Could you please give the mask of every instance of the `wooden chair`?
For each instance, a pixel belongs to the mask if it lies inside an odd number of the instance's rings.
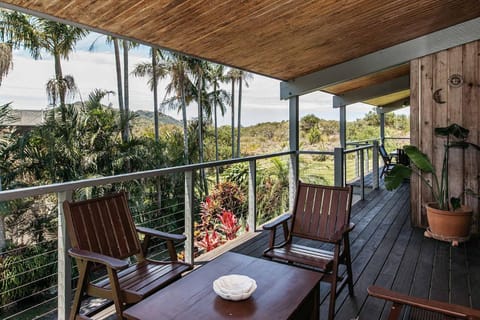
[[[388,319],[390,320],[401,319],[427,319],[431,320],[438,319],[475,319],[480,320],[480,310],[473,309],[468,307],[431,300],[413,297],[395,292],[378,286],[370,286],[367,293],[371,296],[387,300],[393,302]],[[402,315],[402,311],[404,311],[405,315]]]
[[[335,311],[335,301],[338,292],[348,283],[349,293],[353,296],[353,280],[348,233],[354,228],[354,224],[350,223],[350,217],[352,193],[352,187],[332,187],[309,184],[299,182],[293,212],[282,215],[276,220],[263,226],[264,230],[270,230],[270,239],[269,246],[264,252],[264,256],[272,259],[284,261],[306,267],[310,267],[326,274],[322,280],[330,282],[331,286],[329,312],[329,319],[333,319]],[[307,239],[317,241],[319,245],[327,242],[333,250],[325,250],[297,244],[297,239]],[[284,240],[280,245],[275,245],[277,227],[281,225],[283,229]],[[346,264],[347,274],[343,279],[339,274],[339,264]],[[291,220],[290,229],[287,223]]]
[[[70,256],[76,259],[79,275],[77,287],[69,319],[82,318],[89,318],[79,314],[80,304],[84,294],[114,301],[117,318],[123,319],[122,313],[126,305],[135,303],[181,277],[182,273],[193,268],[190,264],[177,261],[177,256],[173,241],[185,241],[185,235],[170,234],[143,227],[135,227],[131,213],[128,206],[126,194],[122,192],[99,198],[75,202],[64,201],[63,205],[67,228],[72,247],[69,251]],[[166,241],[169,254],[170,261],[156,261],[146,258],[146,251],[151,237],[157,237]],[[93,271],[106,270],[108,277],[95,282],[92,276]],[[143,246],[140,242],[137,232],[145,234]],[[136,264],[130,265],[128,259],[135,256]]]
[[[384,164],[380,177],[382,177],[392,169],[394,165],[392,162],[392,157],[389,156],[385,149],[384,145],[382,144],[383,145],[379,145],[379,153],[383,160]]]

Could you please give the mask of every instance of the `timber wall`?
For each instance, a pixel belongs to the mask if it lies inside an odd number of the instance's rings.
[[[444,139],[434,136],[434,128],[447,126],[453,123],[457,123],[470,130],[469,141],[480,145],[480,40],[413,60],[410,64],[411,90],[411,144],[419,147],[432,161],[438,173],[441,169]],[[450,160],[449,175],[450,195],[460,195],[464,188],[470,188],[479,193],[480,168],[480,152],[470,147],[464,152],[460,150],[450,150]],[[412,176],[411,183],[411,216],[413,225],[425,227],[427,223],[423,204],[432,200],[431,193],[418,178]],[[473,231],[479,233],[479,200],[471,196],[465,196],[463,201],[474,209]],[[456,85],[449,80],[452,75],[460,75],[463,79],[462,85]],[[430,176],[425,177],[431,181]]]

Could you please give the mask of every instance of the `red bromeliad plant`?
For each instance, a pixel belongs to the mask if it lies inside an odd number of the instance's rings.
[[[210,196],[207,196],[204,201],[200,203],[200,222],[195,224],[195,230],[196,246],[208,252],[219,246],[226,241],[235,239],[241,227],[239,219],[234,213],[237,209],[241,212],[242,207],[245,202],[245,197],[239,188],[234,183],[228,182],[223,182],[214,187]],[[245,226],[246,230],[249,227]]]
[[[221,215],[218,215],[219,221],[220,219],[221,224],[219,227],[221,231],[225,234],[227,240],[232,240],[236,238],[237,233],[241,226],[239,224],[236,217],[235,216],[231,211],[227,210],[223,210]]]
[[[221,245],[221,240],[218,234],[214,229],[211,233],[208,231],[205,232],[204,236],[201,240],[196,242],[196,246],[202,248],[207,252],[212,250]]]

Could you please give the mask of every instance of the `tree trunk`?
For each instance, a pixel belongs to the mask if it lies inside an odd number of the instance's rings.
[[[128,41],[125,40],[121,42],[123,44],[124,72],[124,142],[127,142],[129,139],[129,85],[128,80],[129,76],[128,71],[128,63],[129,65],[128,58],[129,49],[128,46]]]
[[[115,59],[116,70],[117,86],[118,96],[120,115],[121,121],[123,124],[123,116],[124,112],[123,97],[122,76],[121,68],[120,53],[119,45],[118,40],[117,38],[113,38],[114,49]]]
[[[60,55],[58,54],[54,54],[55,70],[55,77],[59,91],[60,104],[63,105],[65,104],[65,99],[66,93],[64,88],[61,84],[62,80],[63,80],[63,76],[62,72]]]
[[[218,143],[218,130],[217,109],[217,84],[215,81],[214,86],[214,101],[213,105],[214,111],[214,125],[215,145],[215,160],[217,161],[219,160]],[[216,182],[218,185],[219,181],[219,170],[218,166],[215,167],[216,175]]]
[[[186,111],[185,90],[185,86],[184,75],[182,75],[181,84],[181,93],[182,113],[183,122],[184,138],[184,155],[185,161],[184,159],[185,164],[189,164],[188,140],[188,132],[187,115]]]
[[[6,232],[5,221],[5,217],[2,215],[0,215],[0,251],[5,248],[7,243],[6,240]]]
[[[159,123],[158,106],[158,102],[157,81],[157,61],[156,56],[157,50],[153,48],[152,49],[152,75],[153,87],[154,109],[154,125],[155,141],[158,142],[159,140]]]
[[[234,112],[235,86],[235,80],[232,76],[231,80],[232,82],[232,88],[231,107],[231,130],[232,158],[236,157],[235,156],[235,138],[234,119],[235,119]]]
[[[204,162],[204,157],[203,136],[203,109],[201,100],[203,87],[203,78],[200,74],[197,88],[198,110],[199,133],[199,162],[202,163]],[[205,174],[205,170],[203,167],[200,171],[205,195],[208,195],[208,189],[207,180]],[[201,69],[199,73],[203,72]]]
[[[240,76],[239,82],[238,101],[238,108],[237,112],[238,116],[237,127],[237,155],[236,153],[237,158],[240,157],[240,144],[241,124],[241,108],[242,88],[242,76]]]
[[[56,86],[58,90],[58,93],[60,101],[61,118],[64,124],[66,120],[65,110],[63,108],[65,105],[65,89],[62,84],[63,77],[61,65],[60,56],[59,54],[54,54],[55,72]],[[53,107],[55,108],[56,102],[56,94],[52,94],[54,105]],[[55,118],[55,112],[54,110],[53,115]]]

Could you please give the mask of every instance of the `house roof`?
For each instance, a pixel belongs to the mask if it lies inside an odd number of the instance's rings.
[[[366,69],[362,72],[353,72],[350,78],[336,78],[329,83],[320,81],[318,85],[297,88],[301,80],[317,82],[319,77],[308,78],[319,72],[340,66],[351,61],[467,21],[480,16],[480,6],[477,1],[451,0],[394,0],[386,1],[368,0],[348,1],[328,0],[306,1],[276,0],[263,1],[245,0],[191,0],[187,1],[145,0],[51,0],[47,1],[29,0],[2,0],[0,6],[75,24],[97,31],[137,41],[146,44],[168,49],[286,81],[286,88],[282,88],[282,99],[320,89],[333,93],[345,88],[341,86],[327,87],[382,70]],[[350,84],[354,86],[372,79],[368,77]],[[393,59],[388,67],[406,62]],[[385,69],[386,65],[379,65],[379,69]],[[382,76],[390,77],[387,72]]]

